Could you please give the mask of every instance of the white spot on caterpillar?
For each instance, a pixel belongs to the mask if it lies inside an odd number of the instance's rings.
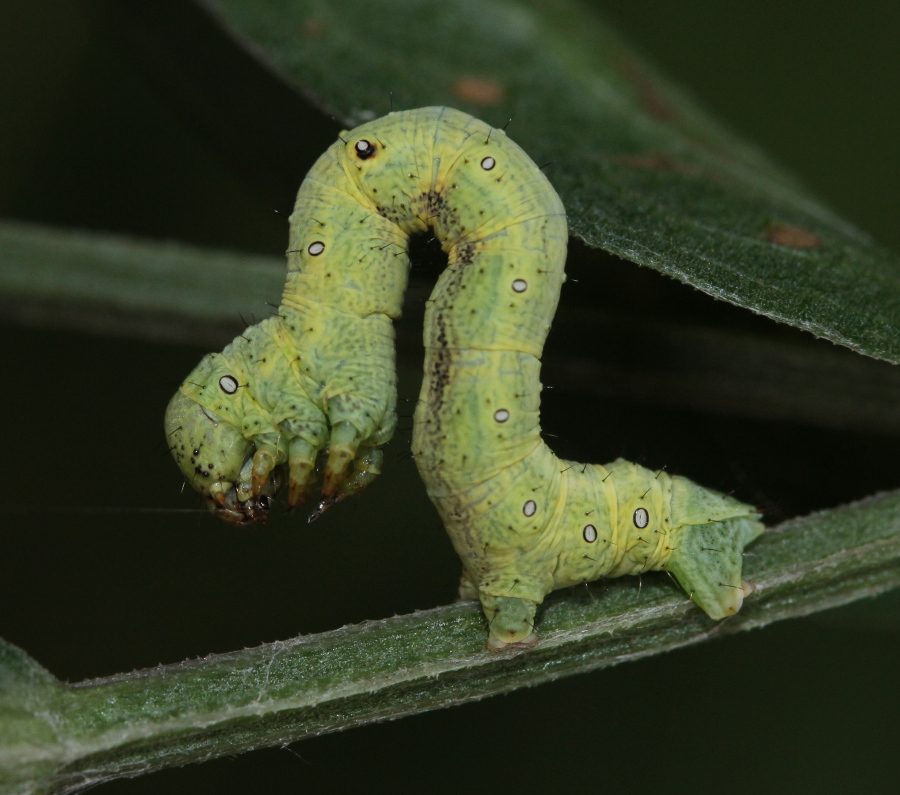
[[[229,375],[224,375],[219,380],[219,385],[223,392],[230,395],[235,393],[238,388],[238,383],[236,379]]]
[[[523,293],[527,288],[527,282],[522,279],[517,279],[512,282],[512,288],[515,292],[519,293]]]
[[[635,510],[633,516],[633,522],[637,528],[641,529],[646,528],[649,523],[649,512],[644,508],[642,507]]]
[[[526,517],[531,517],[536,513],[537,507],[535,500],[529,500],[524,503],[523,508],[523,512]]]
[[[496,163],[495,159],[489,156],[484,158],[483,158],[480,165],[484,170],[489,171],[495,167]]]
[[[595,542],[597,540],[598,534],[595,526],[591,524],[587,524],[583,529],[583,537],[586,542],[591,543]]]
[[[316,241],[309,245],[308,249],[308,253],[312,256],[317,256],[321,254],[325,249],[325,244],[320,241]]]
[[[360,139],[355,145],[355,150],[357,157],[364,160],[369,158],[375,154],[376,148],[374,144],[365,139]]]
[[[498,409],[494,414],[494,419],[499,423],[505,422],[509,419],[510,415],[509,411],[505,409]]]

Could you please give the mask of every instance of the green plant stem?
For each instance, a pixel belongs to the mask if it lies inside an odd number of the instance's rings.
[[[457,704],[578,673],[584,673],[682,646],[823,610],[886,591],[900,584],[900,490],[786,523],[771,530],[749,549],[744,574],[756,587],[739,615],[719,624],[708,619],[663,575],[622,579],[552,594],[539,618],[540,643],[536,647],[497,654],[484,651],[485,633],[481,613],[474,603],[457,604],[220,655],[69,685],[59,684],[20,651],[13,666],[17,674],[0,678],[0,738],[6,738],[0,753],[10,792],[45,791],[15,784],[17,770],[33,783],[40,772],[44,786],[59,791],[261,747],[282,745],[307,737]],[[9,722],[17,715],[22,720],[18,734]]]

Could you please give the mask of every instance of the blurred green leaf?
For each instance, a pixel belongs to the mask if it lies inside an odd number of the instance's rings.
[[[543,363],[548,379],[557,387],[597,397],[697,408],[733,415],[796,421],[821,426],[900,435],[900,421],[896,409],[900,396],[900,371],[834,347],[668,321],[631,321],[593,309],[569,309],[554,320],[563,342],[550,341]],[[253,306],[264,316],[279,299],[284,277],[284,263],[276,258],[210,250],[183,244],[145,240],[0,220],[0,309],[4,316],[36,324],[220,347],[260,316],[250,316]],[[398,334],[398,353],[402,362],[420,360],[421,320],[411,333]],[[583,349],[566,344],[566,338],[578,338],[587,327],[607,344]],[[657,388],[646,390],[648,380]]]
[[[267,257],[203,249],[180,243],[130,239],[123,236],[61,229],[4,220],[0,224],[0,308],[5,316],[38,325],[70,327],[99,332],[136,335],[148,339],[163,339],[219,345],[256,319],[242,314],[258,299],[260,311],[266,309],[261,301],[279,302],[284,280],[284,261]]]
[[[589,243],[682,280],[714,296],[793,325],[876,358],[900,361],[900,261],[819,204],[793,179],[698,108],[691,99],[660,76],[590,10],[570,0],[200,0],[238,40],[284,80],[351,125],[384,114],[393,106],[398,109],[446,103],[501,126],[513,117],[509,132],[539,163],[554,161],[548,173],[565,201],[573,233]]]

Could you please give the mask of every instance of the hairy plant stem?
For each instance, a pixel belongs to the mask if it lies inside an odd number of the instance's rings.
[[[492,653],[485,651],[483,619],[476,603],[461,603],[252,648],[64,686],[14,646],[0,647],[0,784],[6,792],[69,792],[101,781],[268,746],[278,746],[307,737],[453,705],[574,674],[584,673],[682,646],[823,610],[887,591],[900,583],[900,490],[785,523],[771,530],[749,549],[744,574],[756,587],[739,615],[721,623],[712,622],[663,575],[645,577],[640,589],[632,577],[552,594],[539,618],[540,643],[531,649]]]

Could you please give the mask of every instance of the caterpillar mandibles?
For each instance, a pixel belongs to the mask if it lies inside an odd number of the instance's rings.
[[[312,495],[318,456],[325,458],[322,507],[361,490],[381,471],[382,449],[396,427],[396,384],[392,320],[399,316],[409,268],[407,246],[410,235],[433,229],[449,259],[427,306],[425,322],[425,375],[415,414],[412,447],[416,464],[464,566],[459,595],[480,600],[489,624],[489,648],[532,644],[536,607],[551,590],[600,578],[667,569],[709,617],[720,619],[738,612],[746,590],[741,578],[743,547],[764,531],[754,508],[681,477],[652,471],[621,459],[603,467],[559,460],[541,439],[539,426],[540,358],[562,285],[568,233],[563,205],[545,175],[505,133],[461,112],[442,106],[394,113],[344,133],[315,164],[301,186],[290,222],[287,281],[278,314],[250,327],[221,353],[209,354],[187,378],[169,405],[165,428],[181,471],[221,518],[240,525],[264,520],[286,464],[289,502],[294,506]]]

